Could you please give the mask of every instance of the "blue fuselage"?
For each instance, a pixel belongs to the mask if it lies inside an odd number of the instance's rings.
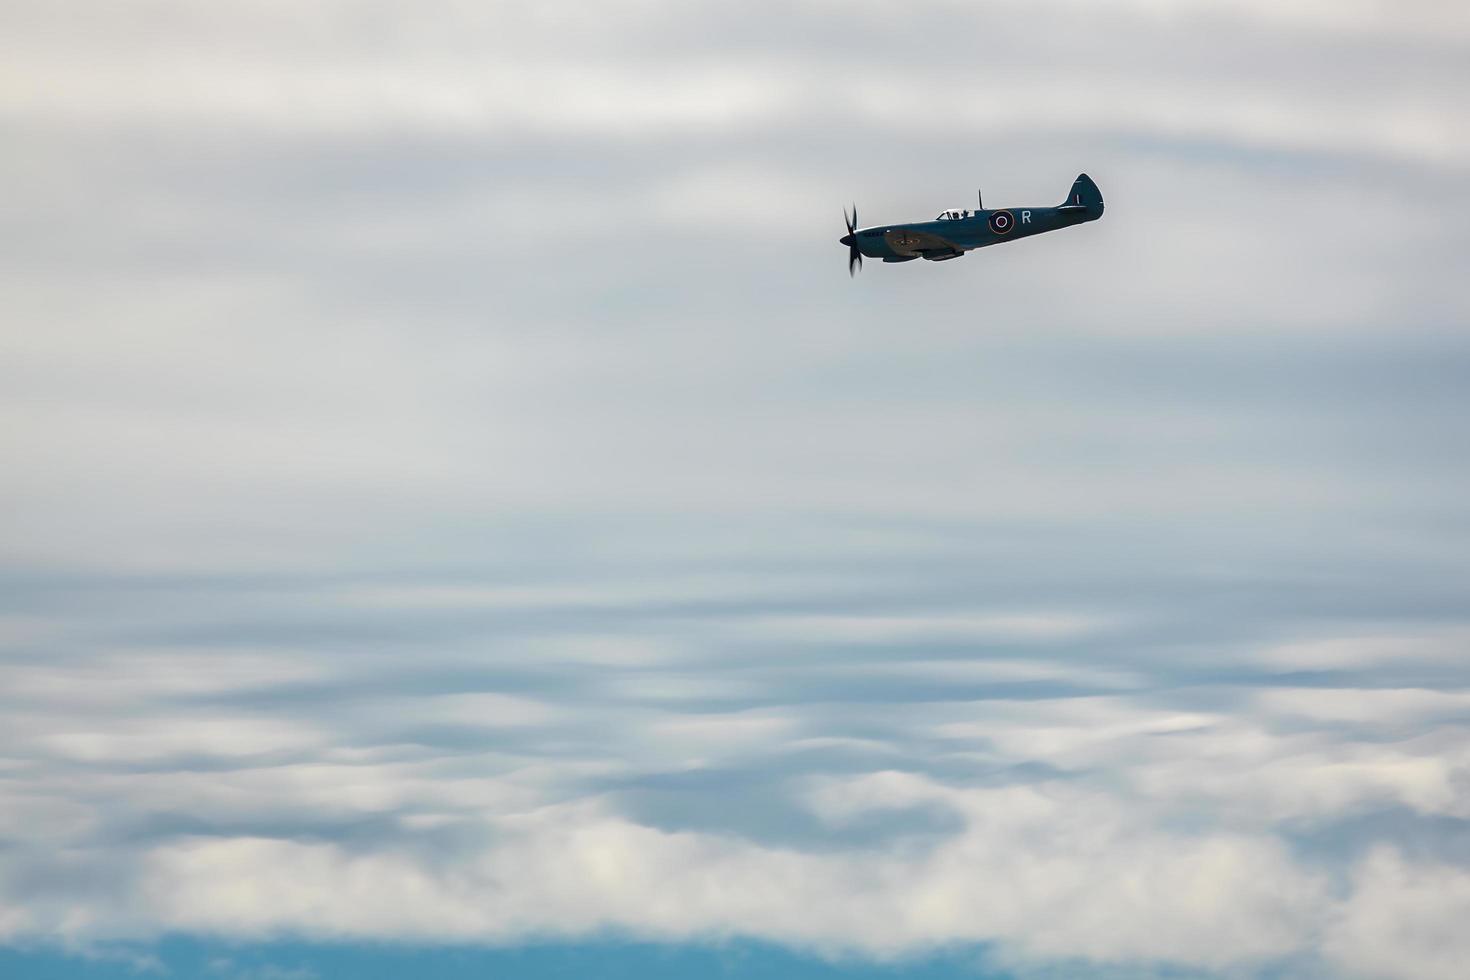
[[[920,258],[931,261],[943,261],[964,255],[968,251],[1096,220],[1103,216],[1104,203],[1100,189],[1088,174],[1078,174],[1062,205],[1041,207],[964,210],[947,210],[934,220],[907,224],[885,225],[856,228],[856,208],[850,217],[844,214],[848,234],[839,239],[849,250],[849,274],[861,267],[863,256],[890,262],[905,262]]]
[[[858,230],[851,241],[844,236],[842,244],[855,244],[864,256],[891,261],[905,261],[912,258],[929,257],[926,253],[934,251],[935,239],[951,244],[960,252],[993,245],[1071,226],[1100,218],[1102,206],[1092,208],[1076,206],[992,209],[966,212],[964,217],[913,223],[874,226]]]

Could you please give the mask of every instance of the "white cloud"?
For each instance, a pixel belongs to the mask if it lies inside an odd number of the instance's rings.
[[[1445,662],[1453,663],[1463,658],[1470,647],[1470,635],[1459,629],[1423,629],[1414,633],[1373,633],[1356,626],[1352,635],[1286,643],[1261,650],[1257,656],[1261,662],[1281,670],[1339,669],[1381,665]]]
[[[1464,219],[1466,18],[1442,4],[1209,2],[788,5],[768,10],[636,0],[617,4],[290,2],[0,3],[0,122],[7,134],[0,344],[0,941],[81,943],[168,934],[521,942],[616,932],[679,942],[736,936],[884,959],[965,943],[997,944],[1017,971],[1198,969],[1236,978],[1291,968],[1390,980],[1447,980],[1460,960],[1467,772],[1464,493]],[[959,262],[843,273],[837,209],[854,198],[874,222],[964,201],[1054,200],[1084,167],[1109,197],[1104,223]]]
[[[325,739],[319,727],[297,720],[282,721],[223,713],[168,714],[158,711],[146,720],[118,720],[96,724],[75,718],[71,725],[57,726],[36,715],[19,715],[16,720],[22,730],[46,732],[29,738],[44,753],[80,762],[143,762],[186,758],[192,755],[226,757],[267,756],[278,753],[320,749]]]
[[[14,664],[7,669],[7,685],[0,699],[37,705],[60,704],[74,710],[82,705],[116,709],[136,707],[152,710],[159,700],[223,694],[331,679],[336,674],[320,661],[281,654],[277,651],[197,650],[118,648],[102,656],[58,662]]]
[[[887,643],[906,641],[932,641],[941,639],[991,641],[1055,641],[1080,638],[1111,625],[1107,619],[1065,613],[1000,613],[972,616],[912,615],[785,616],[768,619],[744,617],[743,628],[789,639],[806,637],[816,642],[869,643]]]
[[[961,4],[920,13],[843,8],[839,47],[720,44],[721,27],[748,33],[760,10],[733,19],[677,4],[629,4],[530,18],[506,6],[474,9],[449,1],[407,18],[392,8],[329,3],[307,16],[260,4],[231,4],[206,16],[177,4],[155,5],[170,31],[149,31],[127,17],[91,18],[89,28],[59,30],[46,14],[9,12],[11,42],[0,81],[7,113],[97,126],[152,124],[346,134],[398,129],[522,136],[535,133],[710,135],[821,119],[898,133],[958,126],[994,131],[1131,129],[1281,148],[1377,153],[1462,168],[1470,158],[1459,106],[1409,82],[1411,71],[1382,78],[1360,71],[1361,38],[1397,34],[1399,46],[1418,46],[1434,61],[1453,62],[1445,39],[1465,39],[1470,25],[1444,5],[1292,5],[1288,14],[1260,2],[1170,5],[1166,13],[1152,3],[1007,5],[1005,26]],[[956,71],[954,43],[966,34],[1002,42],[1002,58],[970,59]],[[931,58],[895,55],[888,34],[925,28]],[[1158,85],[1151,65],[1197,50],[1195,70]],[[1384,44],[1373,52],[1421,73],[1430,61]],[[827,25],[831,15],[824,5],[806,5],[784,15]],[[1296,30],[1290,45],[1261,44],[1262,30]],[[1252,67],[1247,73],[1218,63],[1222,48]],[[1337,58],[1302,58],[1314,46],[1343,53]],[[1073,24],[1076,41],[1046,27]],[[1362,96],[1345,101],[1334,83]]]
[[[1470,919],[1470,874],[1465,869],[1410,861],[1391,848],[1374,851],[1355,869],[1353,894],[1325,935],[1324,950],[1332,962],[1347,976],[1387,980],[1451,980],[1464,974],[1465,963],[1470,961],[1470,942],[1463,924]]]
[[[611,928],[668,939],[739,935],[890,956],[922,944],[998,940],[1037,955],[1121,960],[1152,959],[1215,967],[1290,953],[1303,942],[1322,901],[1322,883],[1294,868],[1283,850],[1268,840],[1229,836],[1188,839],[1133,825],[1114,800],[1065,790],[1007,789],[959,794],[970,827],[917,861],[900,853],[804,855],[701,834],[660,832],[584,807],[560,808],[514,819],[498,827],[499,846],[461,857],[440,871],[391,851],[356,855],[340,846],[259,839],[197,840],[163,846],[150,854],[142,895],[161,924],[183,930],[258,935],[297,931],[308,921],[313,931],[342,937],[390,934],[425,939],[564,934]]]
[[[1449,718],[1463,717],[1470,713],[1470,692],[1415,689],[1362,689],[1290,688],[1281,687],[1262,692],[1256,702],[1269,713],[1318,721],[1347,721],[1367,724],[1376,723],[1401,726],[1410,724],[1421,731],[1424,724]]]

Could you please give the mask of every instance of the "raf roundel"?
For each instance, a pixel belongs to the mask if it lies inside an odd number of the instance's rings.
[[[991,231],[998,235],[1008,234],[1014,226],[1014,218],[1009,210],[999,210],[992,213],[987,221]]]

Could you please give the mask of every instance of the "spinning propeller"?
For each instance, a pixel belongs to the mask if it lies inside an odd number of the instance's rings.
[[[842,239],[842,243],[849,244],[849,271],[850,277],[854,275],[856,270],[861,269],[863,256],[855,241],[857,216],[856,207],[854,202],[850,219],[844,208],[844,219],[847,227],[848,235]]]

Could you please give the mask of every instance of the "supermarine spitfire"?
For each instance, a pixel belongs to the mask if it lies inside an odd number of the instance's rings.
[[[1076,178],[1065,202],[1058,206],[985,210],[981,199],[979,210],[949,209],[932,221],[906,224],[882,225],[859,229],[855,204],[850,218],[844,213],[848,234],[839,241],[849,247],[849,275],[862,267],[863,256],[878,258],[887,263],[905,262],[918,258],[934,261],[942,261],[958,257],[971,250],[1099,219],[1103,216],[1104,202],[1097,185],[1084,173]]]

